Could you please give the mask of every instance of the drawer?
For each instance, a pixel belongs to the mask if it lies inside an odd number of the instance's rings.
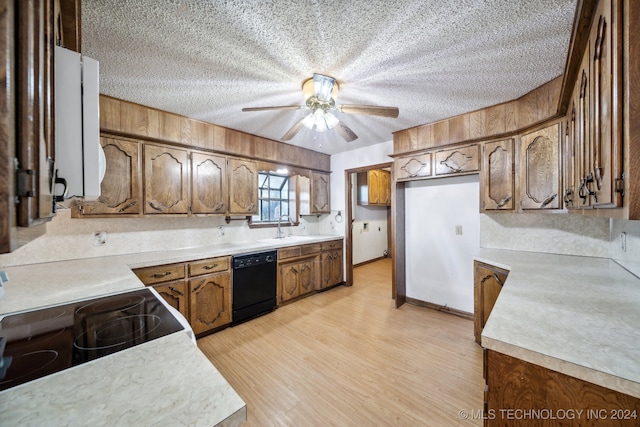
[[[310,244],[301,246],[301,255],[306,255],[319,253],[322,248],[322,246],[319,242],[318,244]]]
[[[295,247],[290,247],[278,249],[278,259],[281,260],[292,258],[300,256],[302,252],[300,246],[293,246]]]
[[[229,270],[230,262],[229,257],[219,257],[217,258],[212,258],[198,261],[190,262],[188,266],[189,270],[189,276],[196,276],[211,273],[225,271]]]
[[[157,266],[141,268],[133,270],[140,280],[146,285],[170,281],[185,278],[185,264],[169,264],[167,265]]]
[[[342,248],[342,241],[340,240],[341,241],[335,240],[337,241],[333,241],[325,242],[321,243],[321,247],[323,251],[329,250],[340,249]]]

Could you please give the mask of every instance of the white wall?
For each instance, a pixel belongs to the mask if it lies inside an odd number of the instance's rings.
[[[631,221],[627,220],[611,220],[611,230],[610,249],[609,256],[634,274],[640,277],[640,220]],[[623,251],[620,244],[620,235],[623,231],[626,236],[626,251]]]
[[[355,265],[380,258],[388,254],[388,223],[387,212],[389,208],[385,206],[363,206],[357,204],[357,197],[358,193],[357,182],[357,173],[351,173],[352,189],[351,195],[353,210],[353,223],[352,246],[353,264]]]
[[[466,176],[409,182],[405,187],[405,219],[406,233],[405,240],[406,262],[406,296],[412,298],[473,313],[473,258],[479,250],[480,225],[478,212],[479,202],[479,175]],[[462,235],[456,235],[456,225],[462,225]]]

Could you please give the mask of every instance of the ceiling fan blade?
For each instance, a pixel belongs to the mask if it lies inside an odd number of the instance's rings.
[[[276,110],[290,110],[301,109],[306,108],[306,106],[300,105],[296,105],[292,106],[281,106],[259,107],[251,107],[243,108],[242,111],[245,112],[259,111]]]
[[[340,136],[347,142],[351,142],[357,139],[358,137],[351,129],[341,122],[335,127],[335,129]]]
[[[287,141],[293,138],[303,127],[303,123],[305,119],[308,115],[307,115],[294,124],[281,138],[282,141]]]
[[[331,98],[332,93],[334,86],[336,80],[331,77],[320,74],[314,73],[313,78],[314,89],[314,93],[315,97],[321,101],[328,102]]]
[[[351,114],[363,114],[380,116],[387,117],[397,118],[399,114],[399,109],[396,107],[384,107],[380,106],[360,105],[342,105],[335,107],[340,111],[344,113]]]

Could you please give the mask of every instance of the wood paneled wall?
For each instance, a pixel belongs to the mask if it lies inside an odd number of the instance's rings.
[[[550,119],[558,114],[558,104],[562,82],[562,76],[560,76],[521,97],[515,100],[467,113],[437,122],[399,131],[394,134],[394,154],[400,154],[469,141],[473,141],[508,135]]]
[[[330,171],[330,156],[311,150],[260,137],[145,106],[103,95],[100,95],[100,124],[102,132],[185,146],[248,158],[321,171]]]
[[[640,2],[633,0],[626,0],[624,9],[627,13],[626,18],[624,39],[626,40],[625,52],[624,54],[628,61],[625,67],[627,72],[625,78],[624,99],[625,123],[624,127],[626,132],[625,139],[628,143],[628,152],[624,152],[625,160],[624,170],[625,174],[625,193],[629,211],[628,218],[640,218],[640,197],[636,197],[640,192],[640,106],[638,102],[632,102],[632,98],[640,93],[640,44],[636,41],[640,40],[640,28],[637,24],[640,20]]]

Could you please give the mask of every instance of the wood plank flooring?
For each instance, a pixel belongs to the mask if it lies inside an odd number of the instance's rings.
[[[473,321],[422,307],[405,304],[396,310],[391,295],[391,260],[385,259],[354,269],[354,287],[341,286],[282,307],[269,314],[198,340],[198,345],[247,404],[247,426],[478,426],[483,422],[478,419],[463,419],[458,415],[461,410],[480,411],[483,404],[482,351],[473,338]]]

